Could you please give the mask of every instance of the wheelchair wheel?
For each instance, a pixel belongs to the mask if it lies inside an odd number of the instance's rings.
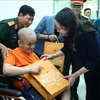
[[[0,100],[12,100],[9,98],[5,98],[7,97],[0,96]]]

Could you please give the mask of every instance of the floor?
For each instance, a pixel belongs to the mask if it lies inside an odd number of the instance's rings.
[[[85,87],[84,76],[82,74],[80,77],[79,87],[78,85],[78,90],[79,100],[85,100],[85,96],[86,92],[85,91]]]

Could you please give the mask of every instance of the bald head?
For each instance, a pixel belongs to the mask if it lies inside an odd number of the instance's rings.
[[[20,41],[24,41],[27,37],[32,35],[33,36],[34,36],[35,41],[36,39],[36,35],[34,31],[32,29],[28,28],[23,28],[18,31],[18,36]]]
[[[35,47],[36,41],[36,35],[34,31],[32,29],[28,28],[23,28],[19,30],[18,33],[19,41],[18,39],[19,48],[24,52],[28,54],[32,53]]]

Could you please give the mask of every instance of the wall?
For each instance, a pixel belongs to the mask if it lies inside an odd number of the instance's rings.
[[[4,19],[9,18],[17,17],[18,12],[20,7],[21,6],[25,4],[29,5],[34,8],[36,13],[35,18],[32,25],[30,26],[33,30],[35,28],[38,23],[44,15],[53,15],[53,1],[51,0],[0,0],[0,20]]]

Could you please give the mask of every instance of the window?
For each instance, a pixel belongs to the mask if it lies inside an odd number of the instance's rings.
[[[59,11],[65,7],[70,7],[70,0],[53,0],[53,15],[54,15]]]

